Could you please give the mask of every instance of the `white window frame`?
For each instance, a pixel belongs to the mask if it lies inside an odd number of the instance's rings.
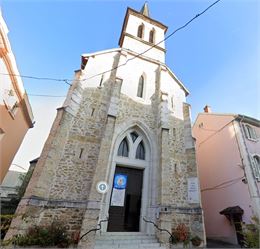
[[[257,162],[255,158],[256,157],[258,157],[260,161],[260,155],[256,154],[251,154],[250,157],[251,164],[252,166],[253,174],[256,180],[260,182],[260,164],[258,163]]]
[[[254,141],[258,141],[258,139],[256,131],[251,125],[247,124],[243,124],[243,127],[245,135],[248,140]]]

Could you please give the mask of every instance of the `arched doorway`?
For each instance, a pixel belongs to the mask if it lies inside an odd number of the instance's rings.
[[[150,146],[146,137],[142,131],[136,127],[128,130],[119,136],[114,146],[113,159],[109,180],[110,192],[107,197],[106,204],[107,213],[109,217],[107,227],[107,231],[114,232],[134,232],[144,231],[144,225],[142,219],[142,217],[146,215],[148,204],[148,197],[150,165]]]

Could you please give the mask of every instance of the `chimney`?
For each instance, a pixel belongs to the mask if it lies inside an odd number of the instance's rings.
[[[207,113],[211,113],[212,111],[211,112],[211,107],[208,105],[207,104],[204,108],[204,112]]]

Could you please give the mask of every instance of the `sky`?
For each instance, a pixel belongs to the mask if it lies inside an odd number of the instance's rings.
[[[191,92],[186,101],[191,104],[192,117],[193,121],[206,104],[210,105],[213,112],[222,113],[238,113],[260,119],[260,0],[222,0],[212,8],[194,21],[186,28],[178,32],[166,41],[166,63],[187,88]],[[20,74],[31,76],[64,79],[73,79],[74,71],[80,68],[81,54],[94,52],[118,47],[118,42],[127,6],[139,11],[145,2],[137,0],[133,1],[65,0],[1,0],[0,4],[3,16],[7,24],[9,31],[8,35]],[[30,161],[40,156],[44,144],[56,114],[56,109],[62,105],[65,97],[47,97],[31,96],[31,94],[65,96],[68,90],[68,85],[60,82],[22,78],[24,86],[29,96],[35,119],[35,126],[28,131],[13,163],[27,169]],[[215,0],[148,0],[151,18],[159,21],[168,26],[168,35],[211,4]],[[20,170],[16,166],[12,165],[11,169]]]

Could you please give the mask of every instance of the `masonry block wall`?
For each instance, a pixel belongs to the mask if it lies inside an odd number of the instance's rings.
[[[186,102],[187,90],[170,69],[164,64],[165,54],[164,44],[153,48],[148,54],[137,56],[137,52],[152,44],[134,36],[140,19],[146,28],[156,27],[161,36],[166,32],[166,26],[134,10],[128,9],[122,33],[120,39],[120,48],[82,55],[82,62],[81,69],[76,72],[74,81],[69,91],[63,106],[57,110],[57,115],[24,197],[19,204],[13,221],[6,237],[7,239],[18,233],[24,233],[27,228],[35,224],[40,225],[49,224],[55,220],[59,220],[65,223],[69,232],[83,235],[91,229],[96,228],[100,221],[108,218],[113,180],[116,165],[136,168],[138,163],[136,159],[125,161],[121,158],[118,164],[117,151],[120,143],[126,131],[133,130],[142,136],[145,142],[147,156],[143,169],[143,178],[142,201],[140,216],[140,232],[148,234],[155,234],[162,243],[168,243],[169,235],[156,231],[154,227],[144,222],[143,218],[153,221],[160,227],[171,231],[181,223],[186,224],[192,235],[197,235],[204,240],[204,229],[200,198],[193,204],[188,199],[188,178],[197,177],[197,170],[193,138],[191,133],[190,107]],[[91,233],[81,240],[78,246],[89,249],[94,248],[96,233]],[[96,188],[98,181],[106,181],[111,189],[105,194],[100,194]],[[140,84],[140,77],[143,81],[141,97],[137,94]],[[107,222],[102,227],[102,232],[107,232]],[[128,20],[132,24],[130,33],[127,24]]]

